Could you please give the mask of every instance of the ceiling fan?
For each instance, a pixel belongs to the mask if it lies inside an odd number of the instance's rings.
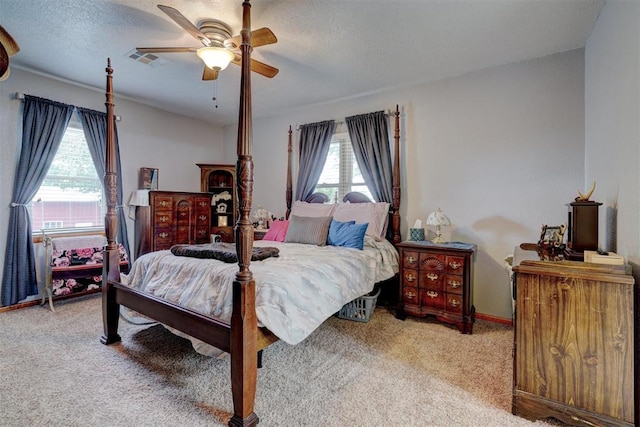
[[[135,48],[142,53],[158,53],[195,52],[205,64],[202,80],[213,80],[217,79],[219,71],[225,69],[230,62],[241,66],[241,56],[239,48],[242,41],[240,36],[231,37],[231,28],[225,23],[219,20],[211,19],[200,21],[196,27],[178,10],[169,6],[158,5],[159,8],[181,27],[202,43],[204,47],[141,47]],[[262,28],[252,31],[251,38],[252,47],[256,47],[276,43],[278,39],[269,28]],[[278,73],[278,69],[251,58],[251,70],[269,78],[273,77]]]

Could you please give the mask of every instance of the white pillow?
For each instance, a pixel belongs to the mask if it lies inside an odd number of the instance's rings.
[[[303,201],[294,201],[290,215],[291,214],[300,217],[321,217],[332,216],[336,205],[334,204],[310,203]]]
[[[366,234],[380,241],[385,238],[390,203],[384,202],[379,202],[375,203],[371,203],[343,203],[337,204],[333,213],[334,220],[343,222],[353,220],[357,223],[368,223]]]

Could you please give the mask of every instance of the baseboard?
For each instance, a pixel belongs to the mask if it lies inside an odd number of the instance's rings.
[[[482,320],[513,326],[513,320],[510,318],[504,318],[487,314],[477,313],[475,315],[476,319]]]
[[[19,309],[30,307],[41,304],[41,299],[35,299],[35,300],[19,303],[13,305],[0,307],[0,313],[6,312],[14,310]],[[101,292],[101,288],[95,288],[97,289],[88,290],[81,292],[74,293],[66,295],[54,296],[52,299],[54,303],[54,307],[56,301],[79,297],[87,295]],[[47,309],[49,308],[48,303],[48,299],[45,299],[45,305]]]

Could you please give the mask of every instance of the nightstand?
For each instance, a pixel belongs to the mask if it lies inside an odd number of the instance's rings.
[[[257,240],[262,240],[265,235],[268,231],[268,229],[261,229],[261,230],[254,228],[254,241]]]
[[[409,315],[420,317],[434,316],[439,321],[456,325],[462,334],[471,334],[475,317],[475,308],[472,303],[473,287],[473,256],[477,248],[475,244],[453,242],[437,244],[427,241],[413,241],[396,244],[400,257],[400,286],[396,317],[403,320]]]

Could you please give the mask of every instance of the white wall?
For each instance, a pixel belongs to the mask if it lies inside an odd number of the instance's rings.
[[[342,120],[345,116],[395,108],[398,103],[401,109],[402,231],[405,240],[410,225],[419,218],[425,221],[428,213],[440,206],[449,216],[454,225],[444,231],[444,236],[451,240],[477,243],[479,248],[476,259],[474,301],[477,312],[511,319],[511,306],[508,276],[503,267],[503,258],[522,242],[537,242],[542,224],[557,225],[567,221],[567,205],[584,187],[584,62],[583,49],[567,53],[489,69],[453,78],[378,94],[311,107],[276,116],[253,120],[253,152],[255,164],[254,206],[261,205],[279,215],[284,213],[287,136],[288,127],[328,119]],[[235,162],[236,128],[228,125],[224,133],[226,162]],[[294,159],[297,159],[297,132],[294,131]]]
[[[445,238],[477,243],[474,302],[479,313],[506,318],[512,317],[508,277],[503,267],[503,258],[520,242],[536,242],[541,224],[559,224],[566,221],[567,205],[584,187],[584,57],[582,49],[567,53],[484,70],[474,73],[412,87],[399,87],[394,91],[310,107],[267,118],[255,119],[253,132],[255,168],[254,206],[260,204],[278,215],[284,214],[287,127],[331,118],[341,120],[346,116],[401,106],[402,231],[406,239],[408,227],[418,218],[424,221],[429,212],[440,206],[451,217],[453,226],[445,230]],[[199,191],[199,171],[195,163],[235,163],[237,128],[231,125],[221,129],[205,123],[164,112],[116,97],[116,112],[124,118],[118,123],[124,171],[125,195],[136,187],[138,167],[159,167],[161,189]],[[0,127],[10,130],[0,136],[0,147],[4,150],[0,202],[1,233],[5,232],[19,142],[17,125],[20,102],[11,100],[11,94],[17,91],[99,110],[104,109],[104,91],[83,89],[20,70],[12,70],[11,77],[0,86]],[[297,134],[294,130],[294,150],[297,150]],[[4,255],[5,242],[1,239],[0,249]]]
[[[640,1],[607,1],[587,42],[585,57],[585,106],[586,128],[585,185],[596,181],[597,187],[593,198],[604,203],[600,211],[599,242],[607,250],[617,252],[633,264],[636,281],[640,278],[638,267],[640,262],[640,48]]]
[[[130,193],[138,186],[138,172],[140,167],[159,167],[159,190],[200,191],[200,170],[195,163],[220,163],[223,158],[223,131],[221,127],[139,104],[118,96],[118,81],[116,73],[114,77],[115,99],[115,112],[123,118],[117,125],[120,144],[120,153],[122,162],[124,198],[126,203]],[[12,67],[10,77],[0,85],[0,187],[0,272],[4,271],[4,262],[9,214],[15,170],[20,155],[22,102],[12,98],[15,92],[27,94],[106,112],[104,88],[92,89],[79,87]],[[133,249],[133,222],[128,219],[129,241]]]

